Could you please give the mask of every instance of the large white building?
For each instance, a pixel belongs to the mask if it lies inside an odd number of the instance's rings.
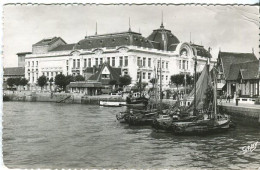
[[[201,46],[186,42],[180,42],[176,36],[169,30],[165,29],[162,23],[159,29],[155,29],[148,37],[144,37],[139,33],[133,32],[129,27],[129,30],[125,32],[105,34],[100,35],[96,34],[92,36],[86,36],[85,38],[74,44],[67,44],[61,37],[56,37],[44,39],[32,45],[32,54],[27,54],[25,57],[25,76],[29,81],[30,85],[33,86],[37,83],[37,78],[43,74],[49,78],[55,78],[56,75],[61,73],[65,75],[75,75],[79,74],[84,75],[85,70],[89,67],[97,67],[104,62],[107,62],[111,67],[121,68],[122,74],[129,74],[132,78],[132,84],[135,84],[138,80],[141,74],[143,82],[149,82],[149,80],[155,76],[155,68],[158,69],[160,58],[162,62],[162,83],[164,88],[168,87],[170,80],[170,76],[175,74],[182,73],[193,74],[194,70],[194,57],[197,56],[198,65],[197,70],[201,71],[207,61],[211,57],[210,53]]]

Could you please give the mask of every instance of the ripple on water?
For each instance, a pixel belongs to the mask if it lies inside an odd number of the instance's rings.
[[[14,168],[122,168],[177,168],[232,169],[245,169],[256,168],[259,161],[260,149],[258,148],[251,153],[242,154],[241,147],[249,145],[259,140],[260,132],[258,128],[252,128],[238,125],[237,128],[229,132],[222,134],[206,136],[175,136],[170,133],[156,133],[149,127],[138,127],[121,124],[116,121],[115,116],[123,108],[102,108],[98,106],[61,104],[49,103],[32,103],[4,102],[3,129],[3,159],[6,166]]]

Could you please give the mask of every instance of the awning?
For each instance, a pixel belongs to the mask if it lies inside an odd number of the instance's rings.
[[[217,90],[222,90],[222,88],[226,85],[223,83],[217,83]]]

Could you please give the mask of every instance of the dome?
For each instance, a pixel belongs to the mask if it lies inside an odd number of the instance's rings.
[[[160,43],[158,44],[160,45],[156,46],[159,49],[157,50],[162,50],[173,51],[176,49],[172,47],[180,42],[176,36],[171,33],[171,31],[164,28],[163,24],[162,24],[159,29],[153,30],[153,32],[149,35],[147,39],[151,41],[156,44]]]

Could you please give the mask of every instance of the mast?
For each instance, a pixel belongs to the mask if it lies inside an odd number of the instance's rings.
[[[155,97],[156,105],[157,105],[157,101],[158,93],[157,89],[158,87],[157,75],[157,71],[155,68]],[[157,107],[157,106],[156,106],[156,107]]]
[[[161,64],[162,64],[161,61],[161,57],[160,59],[160,114],[162,111],[162,71]]]
[[[196,109],[197,111],[196,104],[196,78],[197,80],[196,76],[197,77],[196,73],[197,61],[197,57],[195,53],[195,56],[194,61],[195,59],[194,64],[194,106],[193,115],[196,115]]]
[[[215,67],[213,68],[214,72],[213,70],[214,75],[213,73],[214,79],[214,116],[213,116],[215,120],[217,112],[217,85],[216,76],[216,72]]]

